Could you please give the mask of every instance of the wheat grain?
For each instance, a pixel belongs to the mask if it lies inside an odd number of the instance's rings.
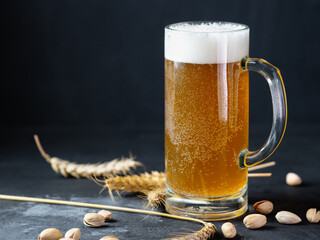
[[[204,227],[200,230],[191,234],[190,234],[183,236],[171,238],[167,239],[169,240],[206,240],[212,238],[216,230],[215,226],[211,223],[206,223]]]
[[[110,192],[114,190],[118,192],[122,191],[127,192],[136,192],[151,191],[158,188],[164,188],[165,186],[165,173],[156,171],[152,171],[151,173],[146,172],[139,175],[119,176],[112,177],[104,180],[105,186],[104,184],[104,188],[108,188]]]
[[[161,205],[165,205],[165,198],[166,192],[165,188],[159,188],[149,191],[143,191],[143,194],[146,196],[144,197],[147,201],[148,199],[148,203],[145,208],[147,208],[150,206],[153,208],[157,208]]]
[[[119,192],[138,192],[143,194],[141,198],[146,198],[149,202],[146,207],[153,206],[151,207],[156,207],[160,205],[160,203],[164,203],[165,199],[165,173],[156,171],[152,171],[151,173],[146,172],[139,175],[119,176],[112,177],[104,180],[104,184],[103,189],[108,189],[110,197],[114,200],[112,191],[116,191],[119,195]]]
[[[109,177],[121,174],[125,174],[130,173],[132,169],[134,169],[139,166],[143,165],[139,162],[134,160],[133,155],[128,158],[115,159],[111,161],[102,163],[90,164],[80,164],[61,159],[57,157],[50,157],[50,155],[45,152],[43,148],[37,135],[34,135],[34,139],[36,143],[38,149],[45,160],[50,164],[52,168],[57,174],[61,174],[65,177],[71,176],[77,178],[86,177],[84,178],[101,177]]]

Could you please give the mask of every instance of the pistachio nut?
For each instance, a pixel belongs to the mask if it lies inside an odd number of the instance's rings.
[[[253,207],[255,210],[255,211],[266,215],[267,214],[271,213],[273,210],[273,203],[271,201],[265,200],[261,200],[263,201],[256,202],[253,206]]]
[[[101,210],[97,213],[101,215],[105,218],[105,221],[109,221],[113,218],[113,214],[109,211],[105,210]]]
[[[286,183],[291,186],[296,186],[301,184],[302,183],[302,179],[301,178],[298,174],[291,172],[289,172],[286,176]]]
[[[62,234],[58,229],[54,228],[48,228],[44,230],[39,234],[38,239],[39,240],[58,240],[64,236]]]
[[[230,239],[235,237],[237,233],[236,230],[235,226],[231,223],[229,222],[225,222],[227,223],[224,223],[221,227],[222,232],[225,238],[226,238]]]
[[[261,214],[249,214],[251,215],[247,215],[243,220],[243,222],[247,228],[252,229],[257,229],[262,227],[266,224],[267,220],[266,216]]]
[[[295,214],[291,212],[287,211],[281,211],[277,213],[275,217],[279,223],[286,224],[296,224],[300,222],[301,222],[301,218]]]
[[[306,216],[307,220],[311,223],[318,223],[320,220],[320,211],[316,211],[318,210],[315,208],[311,208],[307,211]]]
[[[120,239],[114,236],[106,236],[102,238],[99,239],[102,240],[118,240]]]
[[[97,213],[88,213],[84,216],[83,221],[83,222],[86,226],[91,227],[100,227],[105,221],[104,217],[101,215]]]
[[[73,228],[69,230],[65,233],[65,238],[68,238],[74,240],[79,240],[81,236],[81,232],[79,228]]]

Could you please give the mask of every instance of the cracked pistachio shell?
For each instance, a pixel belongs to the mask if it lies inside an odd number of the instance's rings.
[[[318,212],[316,208],[311,208],[307,211],[306,216],[307,220],[311,223],[319,223],[320,219],[320,212],[319,210]]]
[[[253,207],[255,210],[255,211],[266,215],[267,214],[271,213],[273,210],[273,203],[271,201],[265,200],[261,200],[263,201],[256,202],[253,206]]]
[[[81,232],[79,228],[73,228],[69,230],[65,233],[65,237],[66,239],[79,240],[81,236]]]

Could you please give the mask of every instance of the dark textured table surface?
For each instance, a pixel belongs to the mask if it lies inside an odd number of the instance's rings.
[[[130,207],[135,208],[142,208],[147,201],[137,198],[136,194],[123,194],[122,198],[116,197],[114,204],[106,191],[99,195],[101,188],[92,181],[85,179],[64,178],[54,173],[49,165],[41,158],[34,144],[32,134],[38,133],[46,150],[49,154],[73,161],[82,162],[99,162],[111,160],[122,155],[126,156],[130,150],[139,160],[145,164],[147,170],[164,170],[164,158],[163,129],[153,126],[148,127],[122,128],[101,127],[83,128],[52,127],[8,128],[2,129],[2,137],[0,141],[0,194],[6,194],[77,201]],[[274,175],[270,178],[250,178],[249,183],[249,210],[247,214],[253,212],[252,204],[260,200],[267,199],[273,201],[275,206],[274,212],[268,215],[268,222],[263,228],[256,230],[250,230],[244,227],[242,217],[230,221],[236,226],[238,234],[236,239],[320,239],[320,224],[310,224],[305,217],[306,211],[310,208],[320,208],[320,128],[318,124],[297,125],[289,124],[284,140],[277,151],[268,161],[275,160],[277,165],[264,171],[271,171]],[[113,211],[115,220],[100,228],[88,228],[83,225],[82,220],[85,213],[96,211],[88,208],[14,201],[0,200],[0,239],[37,239],[37,235],[44,229],[50,227],[55,227],[64,232],[73,227],[79,227],[82,232],[82,239],[91,240],[99,239],[106,235],[114,235],[122,239],[160,239],[171,237],[170,233],[178,233],[202,229],[201,224],[153,216]],[[262,144],[267,136],[270,126],[251,126],[250,133],[250,145],[254,148]],[[275,219],[275,213],[282,210],[292,211],[301,217],[302,222],[297,225],[280,225]],[[285,179],[286,173],[291,171],[297,173],[303,178],[303,185],[296,187],[286,186]],[[213,239],[223,239],[222,233],[217,233]],[[215,222],[219,231],[223,222]],[[164,211],[161,207],[158,211]]]

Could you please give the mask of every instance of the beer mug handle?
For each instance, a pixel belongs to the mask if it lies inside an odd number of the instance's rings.
[[[283,137],[286,128],[287,120],[287,103],[285,89],[284,85],[279,69],[274,66],[263,59],[246,57],[241,60],[241,67],[243,71],[251,70],[260,73],[267,80],[271,94],[273,113],[273,119],[271,131],[267,140],[261,148],[255,151],[250,151],[246,149],[242,150],[239,155],[239,165],[241,168],[250,167],[260,163],[269,157],[276,149],[279,145]]]

